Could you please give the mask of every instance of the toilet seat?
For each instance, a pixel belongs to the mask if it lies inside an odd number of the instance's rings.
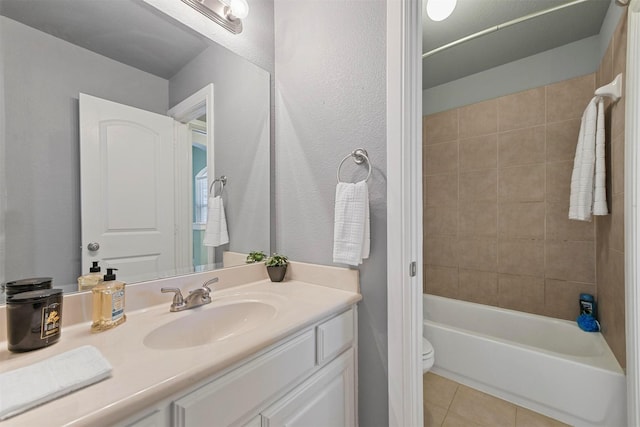
[[[425,338],[423,336],[422,343],[422,359],[424,360],[429,358],[433,358],[434,349],[430,342]]]
[[[422,344],[422,360],[423,374],[430,370],[434,363],[434,350],[432,344],[428,340],[423,337]]]

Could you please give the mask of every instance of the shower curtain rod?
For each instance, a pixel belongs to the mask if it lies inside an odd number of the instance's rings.
[[[424,59],[435,54],[480,37],[517,24],[523,22],[566,8],[571,7],[591,0],[575,0],[570,2],[547,9],[532,13],[480,31],[434,49],[427,52],[423,53],[422,58]],[[629,1],[627,0],[615,0],[618,5],[623,6]]]

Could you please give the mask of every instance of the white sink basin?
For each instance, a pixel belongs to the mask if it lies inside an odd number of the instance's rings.
[[[148,348],[165,350],[185,348],[203,345],[225,340],[247,332],[263,325],[270,319],[274,318],[278,312],[276,305],[265,301],[241,299],[218,304],[214,303],[190,310],[185,311],[182,317],[158,327],[149,333],[144,339],[143,343]]]

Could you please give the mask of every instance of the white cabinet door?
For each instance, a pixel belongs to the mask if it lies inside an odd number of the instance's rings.
[[[174,241],[174,174],[173,119],[165,116],[83,94],[79,95],[80,116],[80,133],[82,224],[82,267],[85,274],[92,261],[101,261],[102,267],[119,268],[118,279],[126,281],[138,281],[158,278],[175,268]],[[95,242],[99,244],[99,250],[89,250],[88,245]]]
[[[355,404],[355,371],[354,351],[352,347],[325,367],[319,371],[297,388],[263,412],[263,427],[278,427],[282,426],[293,427],[355,427],[356,423]]]

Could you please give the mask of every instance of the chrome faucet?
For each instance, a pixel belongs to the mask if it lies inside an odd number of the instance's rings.
[[[202,287],[189,292],[186,298],[183,297],[180,288],[161,288],[162,293],[174,292],[174,296],[173,301],[170,307],[170,312],[176,312],[185,310],[211,303],[210,293],[213,290],[208,286],[219,281],[218,277],[214,277],[203,284]]]

